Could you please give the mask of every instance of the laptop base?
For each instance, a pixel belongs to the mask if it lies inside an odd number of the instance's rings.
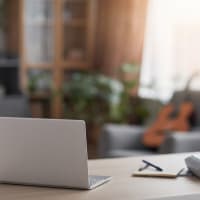
[[[89,178],[89,187],[88,189],[90,190],[95,189],[95,188],[104,184],[108,182],[112,179],[110,176],[91,176],[91,175],[87,178]]]

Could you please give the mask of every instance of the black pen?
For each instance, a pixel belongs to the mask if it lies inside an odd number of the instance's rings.
[[[143,162],[149,166],[153,167],[154,168],[159,171],[163,171],[163,169],[156,165],[145,160],[142,160],[142,162]]]

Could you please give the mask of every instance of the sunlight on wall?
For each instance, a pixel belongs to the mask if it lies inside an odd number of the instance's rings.
[[[141,86],[139,92],[141,96],[157,98],[161,99],[165,101],[169,99],[175,90],[179,89],[184,89],[188,79],[190,78],[192,74],[200,70],[200,0],[150,0],[149,5],[144,48],[141,77]],[[196,89],[200,89],[200,77],[199,81],[195,80],[191,87]]]

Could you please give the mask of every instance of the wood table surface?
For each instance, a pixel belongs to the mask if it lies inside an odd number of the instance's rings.
[[[138,169],[141,165],[141,159],[147,159],[153,162],[159,163],[163,166],[167,164],[176,165],[180,166],[180,168],[185,167],[184,160],[186,156],[194,154],[196,155],[200,155],[199,153],[190,153],[188,154],[177,154],[153,156],[112,159],[92,160],[89,161],[89,170],[90,174],[95,175],[109,175],[113,177],[110,182],[99,187],[94,190],[89,191],[66,189],[45,188],[25,186],[4,185],[0,185],[0,199],[5,200],[91,200],[119,200],[127,200],[155,198],[160,197],[191,194],[200,193],[200,179],[193,177],[180,177],[176,179],[160,178],[150,178],[132,177],[133,172]]]

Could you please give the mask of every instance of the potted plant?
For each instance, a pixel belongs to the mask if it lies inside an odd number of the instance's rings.
[[[72,74],[71,79],[65,83],[62,90],[62,94],[65,100],[64,102],[65,116],[66,118],[81,119],[85,120],[89,128],[92,129],[89,139],[94,141],[99,136],[96,136],[98,131],[93,131],[96,129],[98,130],[101,125],[108,122],[117,123],[129,123],[131,118],[130,115],[133,114],[132,103],[130,91],[137,83],[133,80],[119,79],[119,80],[106,76],[102,74],[94,73],[84,73],[79,72]],[[125,69],[121,69],[120,74],[124,73],[127,69],[131,70],[131,66],[135,70],[136,70],[134,65],[124,65]]]

